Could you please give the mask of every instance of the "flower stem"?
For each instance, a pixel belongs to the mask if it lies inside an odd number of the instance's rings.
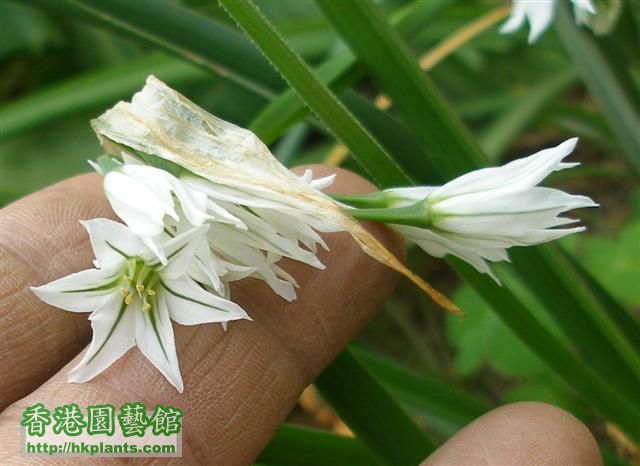
[[[385,208],[345,209],[346,213],[356,219],[372,221],[380,223],[407,225],[422,228],[429,228],[431,224],[427,207],[423,201],[404,207],[390,208]]]
[[[341,203],[358,208],[381,208],[386,207],[386,195],[381,191],[363,195],[352,195],[330,194],[333,199]]]

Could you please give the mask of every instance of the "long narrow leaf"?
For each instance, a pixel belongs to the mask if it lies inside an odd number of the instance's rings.
[[[434,450],[434,445],[389,395],[359,363],[348,350],[344,350],[321,374],[315,381],[315,385],[323,396],[334,408],[344,421],[365,444],[379,455],[387,464],[401,466],[418,464]]]
[[[640,176],[640,117],[638,107],[634,108],[634,102],[639,101],[629,94],[628,87],[624,86],[620,81],[617,74],[613,71],[608,59],[589,32],[582,30],[576,26],[568,7],[559,1],[557,24],[557,30],[564,44],[567,51],[573,60],[591,94],[598,104],[627,159],[636,172]]]
[[[318,78],[306,64],[284,41],[280,35],[253,3],[247,0],[240,1],[220,0],[221,4],[245,31],[279,71],[291,86],[324,123],[335,136],[349,147],[352,152],[380,183],[400,183],[407,178],[398,175],[399,167],[380,145],[346,109],[343,105]]]
[[[364,443],[393,465],[416,464],[433,451],[434,445],[389,395],[357,362],[348,352],[344,351],[325,370],[317,379],[316,385],[345,421]],[[317,77],[294,51],[290,49],[275,29],[251,1],[220,0],[221,4],[253,40],[305,102],[318,115],[328,128],[352,150],[371,171],[374,176],[384,183],[394,183],[406,180],[406,176],[382,148]],[[398,449],[397,445],[401,439],[405,448]]]
[[[75,14],[133,36],[205,68],[218,75],[234,81],[265,97],[270,97],[283,88],[283,81],[264,59],[239,32],[222,23],[198,14],[173,2],[162,0],[62,0],[37,0],[36,4],[64,15]]]
[[[479,399],[460,392],[441,379],[416,373],[400,366],[392,361],[364,349],[352,346],[350,350],[355,357],[393,396],[404,404],[420,411],[427,418],[437,418],[443,423],[452,425],[455,429],[459,429],[491,409],[489,404]]]
[[[476,168],[483,165],[484,157],[472,141],[469,134],[417,66],[408,50],[370,2],[361,0],[346,2],[333,2],[329,0],[317,0],[320,5],[334,25],[370,70],[393,101],[411,130],[437,164],[443,176],[449,178],[459,175],[462,170]],[[636,403],[637,399],[628,396],[637,383],[634,371],[625,355],[618,354],[615,342],[606,340],[611,334],[605,334],[590,321],[590,335],[598,335],[597,347],[617,361],[615,370],[607,365],[605,358],[589,363],[598,363],[598,372],[631,402]],[[464,277],[476,286],[486,300],[502,307],[493,309],[503,317],[513,311],[513,297],[509,292],[479,278],[477,273],[465,269]],[[537,323],[534,334],[528,335],[525,341],[536,352],[545,351],[539,346],[552,337]],[[538,258],[536,273],[545,276],[554,276],[554,263],[535,250],[528,249],[527,253]],[[614,411],[609,406],[599,402],[595,405],[614,419],[624,419],[626,415],[619,404]],[[563,302],[575,302],[572,288],[557,286],[554,290]],[[586,352],[593,350],[594,342],[587,339],[585,333],[579,333],[580,339],[575,343]],[[515,265],[520,273],[532,272],[529,263],[515,260]],[[519,311],[524,321],[538,322],[523,305]],[[561,347],[565,357],[564,362],[570,361],[582,367],[568,352],[566,348]],[[558,310],[559,302],[546,301],[552,314]],[[578,319],[581,314],[590,315],[589,310],[579,309],[579,301],[574,311]],[[532,290],[541,296],[548,291],[543,288],[532,286]],[[592,402],[593,393],[581,392]],[[576,390],[580,390],[580,383],[570,383]],[[572,278],[580,282],[579,277],[574,273]],[[623,374],[615,374],[616,369],[621,369]],[[557,364],[552,364],[556,370],[561,371]],[[412,176],[420,177],[416,169]],[[505,299],[494,299],[501,295]],[[548,362],[553,362],[548,358],[542,358]]]
[[[173,85],[200,82],[213,79],[209,73],[189,63],[159,55],[154,55],[140,60],[91,73],[51,87],[16,102],[3,106],[0,110],[2,117],[2,125],[0,125],[0,140],[31,129],[45,123],[58,120],[63,117],[86,110],[112,104],[119,99],[127,97],[141,87],[148,75],[152,74]]]
[[[545,106],[552,102],[556,97],[570,85],[577,80],[577,74],[572,66],[561,70],[537,85],[514,103],[510,108],[495,119],[483,132],[479,139],[481,146],[491,161],[500,160],[510,145],[531,122],[538,116]]]
[[[383,466],[380,461],[356,439],[337,435],[327,432],[289,424],[283,424],[257,459],[260,464],[274,466],[325,466],[329,465],[336,466]]]

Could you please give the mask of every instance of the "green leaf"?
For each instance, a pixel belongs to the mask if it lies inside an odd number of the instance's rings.
[[[257,462],[264,465],[283,466],[325,466],[329,465],[336,466],[383,466],[380,461],[356,439],[314,429],[284,423],[278,430],[267,446],[257,458]]]
[[[188,61],[205,68],[211,72],[239,83],[258,94],[268,98],[283,87],[283,83],[279,76],[264,59],[239,32],[217,21],[198,14],[173,2],[162,0],[111,0],[107,2],[100,0],[36,0],[36,4],[63,15],[76,15],[110,27],[157,46]]]
[[[362,61],[370,70],[382,89],[392,100],[395,108],[401,113],[406,124],[431,158],[438,161],[438,169],[444,178],[450,173],[463,173],[483,164],[485,159],[476,143],[455,114],[436,90],[434,86],[418,66],[411,52],[380,14],[369,2],[360,0],[348,1],[316,0],[332,23]]]
[[[580,262],[596,279],[618,299],[630,306],[638,306],[640,302],[637,286],[640,282],[640,249],[639,245],[640,231],[640,219],[626,225],[612,238],[608,238],[592,235],[581,239],[576,246],[576,253]]]
[[[626,338],[629,344],[635,348],[640,348],[640,321],[632,315],[615,299],[604,288],[601,283],[594,278],[575,258],[563,251],[566,258],[581,276],[588,285],[595,298],[617,326],[619,330]],[[638,251],[637,247],[629,249],[633,254],[637,255]],[[639,274],[636,266],[631,273],[636,276]],[[611,286],[613,290],[619,289],[618,282]],[[638,298],[637,293],[634,297],[635,301],[633,304],[638,305]],[[634,282],[634,286],[640,280],[640,276],[635,278],[639,279]],[[640,262],[640,258],[634,263],[636,264]],[[602,274],[601,269],[598,269],[598,273]],[[637,240],[637,236],[633,239]]]
[[[394,361],[357,346],[351,346],[350,350],[353,355],[395,398],[414,411],[418,411],[422,417],[428,419],[430,429],[434,424],[450,426],[448,433],[454,432],[488,411],[491,407],[488,403],[458,390],[440,376],[417,373],[404,368]]]
[[[406,176],[399,176],[400,170],[398,166],[377,142],[347,110],[294,51],[290,49],[276,30],[250,1],[240,1],[220,0],[221,4],[246,32],[307,105],[314,111],[332,133],[348,147],[365,168],[381,183],[400,183],[406,180]]]
[[[637,174],[640,174],[640,119],[636,105],[639,99],[633,90],[633,85],[626,85],[621,80],[621,73],[617,73],[610,59],[590,33],[575,25],[569,6],[560,2],[556,20],[558,33],[591,94],[598,104],[627,159]]]
[[[370,1],[335,2],[328,0],[317,0],[323,11],[367,67],[389,97],[413,134],[433,160],[444,180],[457,176],[462,172],[483,166],[486,160],[468,132],[431,83],[418,67],[409,51]],[[565,267],[558,269],[561,259],[550,247],[519,248],[512,253],[516,270],[524,277],[527,284],[545,303],[549,310],[582,353],[588,356],[600,376],[640,410],[640,399],[635,393],[640,382],[638,357],[619,336],[617,330],[592,300],[574,294],[574,284],[584,285],[575,271]],[[503,307],[495,310],[504,319],[509,309],[504,307],[508,301],[516,299],[509,292],[484,283],[485,278],[471,277],[465,273],[465,278],[476,285],[485,300],[490,301],[497,296],[505,297],[492,302],[499,303]],[[541,333],[537,335],[527,335],[525,340],[540,355],[542,341],[552,337]],[[529,320],[538,323],[536,329],[546,333],[535,317],[523,306],[520,311],[524,321]],[[421,182],[418,168],[410,173]],[[570,326],[571,319],[579,321],[579,325]],[[507,319],[511,326],[517,323]]]
[[[518,248],[511,253],[512,258],[528,266],[517,269],[523,279],[532,289],[543,290],[536,295],[545,304],[550,314],[570,339],[578,352],[599,375],[637,407],[640,407],[640,392],[636,389],[640,384],[640,353],[625,338],[612,320],[589,291],[588,285],[581,280],[575,270],[553,245],[545,245],[534,249]]]
[[[449,259],[455,268],[490,306],[519,338],[562,379],[573,389],[594,409],[617,424],[635,439],[639,439],[640,425],[640,410],[633,405],[600,378],[588,367],[577,359],[560,340],[547,330],[539,322],[520,300],[505,287],[497,288],[491,278],[473,272],[472,267],[458,259]]]
[[[464,320],[450,316],[447,320],[447,333],[450,340],[456,349],[454,367],[461,376],[470,376],[480,369],[483,365],[488,363],[499,372],[507,376],[516,377],[536,376],[548,372],[548,368],[539,357],[524,344],[490,308],[470,286],[463,286],[454,294],[454,302],[468,313]],[[544,311],[529,298],[527,302],[537,318],[542,320],[546,317]],[[518,295],[522,300],[524,290],[518,288]],[[512,279],[509,283],[509,289],[516,289]],[[549,329],[549,317],[545,322],[545,326]]]
[[[333,407],[344,422],[348,425],[358,438],[388,464],[397,466],[418,464],[434,450],[435,446],[396,403],[386,390],[380,386],[372,376],[354,357],[349,350],[344,350],[318,377],[314,383],[322,395]]]
[[[568,67],[555,72],[548,78],[529,90],[520,98],[515,101],[512,106],[502,113],[483,130],[479,140],[481,146],[491,161],[501,160],[511,144],[554,99],[569,86],[577,80],[577,74],[573,67]]]
[[[272,101],[255,120],[250,128],[254,133],[258,134],[265,144],[270,144],[294,123],[308,116],[309,110],[293,89],[288,89]],[[437,2],[413,2],[391,14],[390,22],[395,25],[402,36],[408,38],[414,37],[425,24],[453,2],[452,0],[441,0]],[[333,56],[316,69],[317,77],[335,92],[344,89],[344,85],[361,76],[361,71],[357,65],[357,59],[349,50],[343,50]],[[378,114],[385,114],[376,109]],[[412,152],[404,152],[410,156]],[[353,112],[357,111],[348,106]]]
[[[126,98],[142,87],[148,75],[153,74],[174,86],[206,81],[212,79],[206,72],[188,63],[159,55],[153,55],[136,61],[87,74],[53,86],[0,108],[2,123],[0,127],[0,139],[5,139],[52,121],[58,120],[73,114],[112,105],[120,99]]]

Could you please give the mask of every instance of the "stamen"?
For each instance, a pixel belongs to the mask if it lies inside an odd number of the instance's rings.
[[[150,310],[152,306],[147,302],[145,302],[142,307],[142,311],[145,312],[149,311]]]
[[[144,285],[140,284],[139,284],[137,285],[136,286],[136,291],[137,289],[139,296],[145,289]]]
[[[156,291],[154,289],[150,289],[150,288],[146,290],[146,292],[149,296],[153,296],[156,295]]]
[[[127,295],[124,300],[124,301],[126,305],[130,305],[132,301],[133,297],[132,294],[127,294]]]
[[[128,290],[126,288],[122,287],[119,289],[121,296],[122,294],[123,298],[127,296],[128,294]]]

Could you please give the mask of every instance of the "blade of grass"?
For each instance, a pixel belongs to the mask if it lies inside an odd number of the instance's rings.
[[[604,151],[608,152],[621,151],[614,139],[605,120],[601,115],[574,104],[561,103],[551,107],[543,119],[543,123],[559,130],[567,134],[574,134],[583,140],[587,140],[598,146]]]
[[[254,4],[247,0],[240,1],[220,0],[220,3],[236,21],[283,76],[291,86],[337,138],[343,141],[366,168],[380,183],[401,183],[406,177],[397,175],[400,171],[398,166],[379,144],[346,109],[343,105],[318,78],[306,64],[287,44]]]
[[[368,350],[351,345],[350,350],[354,357],[398,400],[407,405],[420,411],[427,417],[437,417],[459,429],[491,409],[489,404],[469,395],[462,393],[439,377],[429,376],[422,373],[418,374],[402,367],[389,359],[378,355]]]
[[[500,305],[499,310],[504,319],[512,327],[519,327],[516,333],[574,388],[598,410],[631,432],[638,432],[637,410],[617,394],[590,371],[538,323],[521,303],[508,290],[497,288],[489,278],[481,276],[469,268],[462,267],[462,274],[494,305]],[[332,102],[332,97],[323,86],[313,86],[313,91],[319,91],[322,98],[308,99],[307,103],[319,114],[327,125],[333,123],[322,118],[319,108],[327,101]],[[282,62],[278,68],[285,74],[290,73],[289,66],[305,66],[294,60],[286,64],[285,69],[281,69]],[[546,352],[547,344],[555,350],[563,353],[561,357],[556,357],[552,351]],[[377,173],[382,167],[378,164],[369,167],[373,173]],[[303,92],[308,91],[303,84],[298,81],[296,86]],[[338,2],[334,5],[354,5],[356,2]],[[252,36],[260,35],[263,31],[252,29]],[[246,7],[246,3],[237,2],[232,5]],[[343,107],[334,107],[336,111],[347,112]],[[473,161],[467,160],[466,166],[474,166]],[[403,173],[397,172],[397,176],[404,177],[408,181]],[[257,44],[264,48],[265,42],[261,41]],[[544,343],[541,348],[536,347],[538,342]],[[529,326],[530,332],[521,331]],[[268,53],[275,53],[272,48]],[[392,62],[386,62],[388,67]],[[452,169],[458,169],[453,164]]]
[[[578,78],[577,73],[573,67],[569,66],[557,72],[528,91],[509,108],[495,119],[483,130],[479,140],[480,145],[487,155],[490,161],[494,162],[502,159],[511,144],[531,123],[542,111],[545,107],[551,103]]]
[[[29,130],[48,122],[76,113],[115,103],[118,99],[127,97],[141,87],[149,74],[153,74],[172,85],[180,85],[211,80],[211,75],[203,70],[189,63],[159,55],[153,55],[133,62],[90,73],[53,86],[15,102],[4,105],[0,110],[2,117],[2,125],[0,125],[0,139],[4,139]]]
[[[344,350],[321,374],[314,383],[322,395],[336,411],[341,418],[364,443],[389,465],[414,465],[419,463],[435,449],[434,445],[390,396],[358,362],[349,350]]]
[[[623,334],[591,294],[582,280],[575,280],[576,271],[558,252],[557,248],[551,245],[544,245],[536,249],[518,248],[510,254],[514,260],[528,264],[527,268],[519,269],[519,273],[531,288],[545,291],[536,295],[553,313],[555,320],[575,345],[578,352],[603,378],[636,405],[640,407],[640,353],[626,339]],[[540,269],[547,270],[544,274],[539,273]],[[580,315],[576,316],[575,310],[580,310]],[[573,292],[567,293],[567,288]]]
[[[617,424],[636,440],[640,440],[640,410],[630,403],[592,371],[589,367],[582,363],[555,337],[544,328],[520,300],[505,287],[496,288],[493,280],[485,275],[475,273],[473,267],[453,257],[449,261],[454,267],[492,308],[518,337],[563,380],[599,413]]]
[[[254,121],[250,128],[255,134],[260,134],[263,142],[268,145],[275,141],[289,127],[294,123],[303,119],[308,115],[309,109],[293,89],[288,89],[269,104]],[[421,27],[454,1],[451,0],[441,0],[437,2],[413,2],[390,15],[390,22],[395,25],[402,36],[408,39],[416,35]],[[332,90],[337,91],[344,89],[343,85],[360,77],[361,71],[358,67],[357,59],[350,51],[346,50],[335,55],[322,64],[316,71],[318,78]]]
[[[559,1],[556,24],[557,31],[591,95],[597,102],[625,156],[636,173],[640,176],[640,116],[633,103],[638,101],[637,96],[630,96],[631,87],[623,84],[609,62],[608,58],[591,34],[576,25],[567,5]]]
[[[330,21],[366,65],[392,100],[409,128],[433,159],[444,179],[459,175],[465,166],[468,170],[484,166],[485,159],[469,133],[413,60],[413,56],[370,1],[334,2],[327,0],[316,0]],[[639,408],[639,398],[633,395],[640,383],[633,353],[620,344],[611,325],[600,327],[604,315],[585,301],[575,295],[570,283],[581,283],[580,277],[571,270],[565,270],[569,275],[560,278],[556,269],[558,257],[547,249],[521,248],[513,254],[516,270],[526,278],[536,276],[527,283],[536,294],[547,297],[546,304],[551,314],[564,325],[568,312],[581,321],[581,326],[562,326],[582,354],[586,355],[600,376]],[[541,277],[559,277],[553,284],[553,294],[548,293],[548,283]],[[411,170],[412,176],[419,177],[419,172]],[[535,267],[530,266],[535,257]],[[494,286],[494,294],[498,287]]]
[[[282,466],[325,466],[329,465],[336,466],[382,466],[383,463],[356,439],[296,425],[284,424],[279,429],[266,447],[259,456],[256,461],[263,465]]]
[[[380,385],[357,362],[346,350],[338,356],[317,379],[316,385],[342,418],[366,445],[392,465],[415,464],[421,461],[434,449],[434,445]],[[252,39],[300,96],[334,134],[345,143],[372,173],[384,183],[393,183],[407,179],[400,169],[382,148],[317,77],[294,51],[290,49],[275,29],[251,1],[220,0],[221,4]],[[400,440],[405,448],[397,449]]]
[[[560,249],[563,256],[580,275],[602,307],[608,314],[612,320],[626,339],[629,345],[637,351],[640,351],[640,322],[629,313],[622,304],[621,304],[607,292],[599,282],[572,256],[561,248]]]
[[[416,138],[430,152],[432,159],[439,161],[439,170],[443,176],[447,173],[463,173],[483,164],[486,160],[480,149],[459,119],[419,68],[411,52],[382,17],[369,3],[358,0],[346,2],[334,2],[330,0],[317,0],[318,4],[341,35],[356,53],[362,62],[368,67],[396,108],[403,114],[405,122]],[[465,153],[466,157],[456,155]]]
[[[280,77],[254,47],[236,30],[222,23],[196,13],[175,3],[162,0],[110,0],[106,2],[101,0],[36,0],[36,4],[58,14],[79,16],[135,37],[205,68],[211,72],[236,82],[265,97],[271,97],[285,86]]]

